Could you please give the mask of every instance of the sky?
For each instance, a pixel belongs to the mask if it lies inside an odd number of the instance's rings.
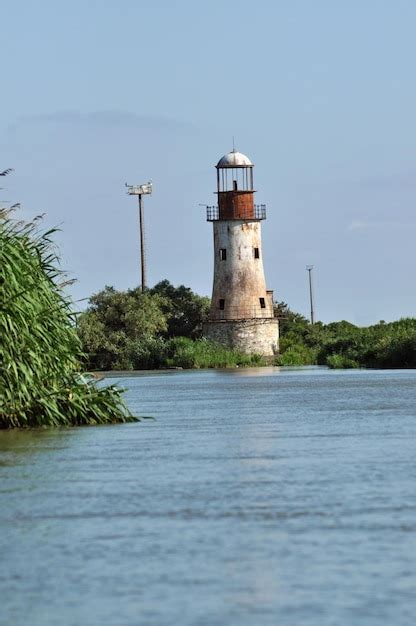
[[[212,224],[206,222],[203,204],[215,204],[215,163],[234,145],[254,162],[256,202],[267,204],[267,219],[263,223],[263,255],[268,288],[295,310],[309,316],[308,264],[314,265],[316,316],[324,322],[345,319],[360,325],[415,315],[416,163],[416,83],[414,70],[416,7],[414,0],[265,0],[232,2],[187,0],[13,0],[0,2],[2,54],[0,116],[0,170],[12,167],[15,173],[2,181],[1,200],[23,204],[18,216],[27,219],[44,212],[44,227],[59,225],[58,241],[62,266],[76,282],[71,291],[78,309],[85,307],[89,296],[109,284],[123,290],[140,284],[138,217],[135,199],[126,195],[124,183],[137,184],[153,180],[154,194],[144,200],[149,285],[166,278],[176,285],[183,283],[202,295],[211,295],[213,266]]]

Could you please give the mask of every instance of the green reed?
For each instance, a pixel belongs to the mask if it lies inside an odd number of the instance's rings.
[[[52,238],[55,229],[40,233],[35,220],[29,223],[13,220],[9,211],[0,209],[0,428],[85,425],[136,421],[127,409],[122,398],[122,391],[114,386],[98,388],[95,384],[86,382],[80,377],[81,363],[83,357],[81,344],[75,329],[75,317],[71,309],[71,301],[63,294],[64,276],[58,266],[59,260]]]

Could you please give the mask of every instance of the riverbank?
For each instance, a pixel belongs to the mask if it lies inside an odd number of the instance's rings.
[[[336,322],[325,325],[320,322],[312,325],[300,316],[293,314],[288,319],[282,321],[281,354],[277,362],[282,365],[304,365],[309,364],[326,365],[331,368],[390,368],[407,369],[416,367],[416,318],[404,318],[394,322],[388,323],[381,321],[377,324],[367,327],[358,327],[346,321]]]
[[[144,293],[137,289],[122,292],[108,287],[91,297],[88,309],[79,316],[77,329],[86,355],[85,368],[97,370],[132,370],[180,367],[187,369],[259,366],[269,365],[271,360],[257,355],[247,355],[201,338],[202,326],[209,313],[209,299],[199,296],[183,285],[175,287],[167,281],[162,281]],[[280,335],[280,352],[272,362],[276,365],[325,365],[331,368],[416,368],[416,318],[406,318],[389,323],[383,321],[368,327],[358,327],[345,320],[326,324],[319,322],[312,324],[303,316],[293,311],[284,303],[275,303],[274,314],[279,319]]]

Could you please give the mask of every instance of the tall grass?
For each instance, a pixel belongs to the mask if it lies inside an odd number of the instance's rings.
[[[74,326],[74,319],[68,298],[63,295],[63,275],[58,266],[58,259],[52,239],[54,230],[39,234],[36,221],[29,223],[19,222],[11,218],[10,211],[0,210],[0,428],[50,426],[63,426],[135,421],[122,400],[121,391],[113,386],[98,388],[93,384],[86,384],[80,375],[82,352],[81,345]]]
[[[264,361],[260,355],[249,355],[203,339],[193,340],[183,337],[179,337],[170,340],[169,345],[169,351],[170,355],[166,360],[166,365],[171,366],[179,366],[185,368],[223,368],[240,366],[261,365],[265,365]]]

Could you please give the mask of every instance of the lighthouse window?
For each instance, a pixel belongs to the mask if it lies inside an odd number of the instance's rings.
[[[260,254],[259,249],[260,248],[256,247],[254,249],[254,257],[255,259],[259,259],[260,258]]]
[[[225,306],[225,299],[219,299],[219,308],[220,310],[224,310]]]
[[[260,303],[260,307],[264,309],[265,308],[266,308],[265,302],[265,298],[259,298]]]
[[[226,255],[227,257],[226,252],[227,252],[226,249],[221,249],[219,250],[220,256],[220,260],[225,261],[226,259]]]

